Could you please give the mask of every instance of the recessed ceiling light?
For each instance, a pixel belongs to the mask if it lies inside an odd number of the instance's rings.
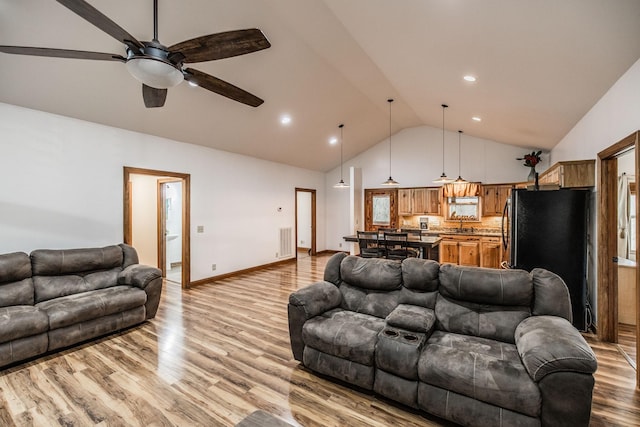
[[[483,120],[479,117],[477,116],[473,116],[475,117],[472,117],[472,120],[477,122],[481,122]]]
[[[476,77],[475,77],[471,75],[466,75],[462,78],[466,81],[469,82],[475,82],[477,80]]]
[[[292,119],[291,118],[289,115],[285,115],[281,117],[280,121],[282,125],[286,125],[290,124]]]
[[[338,141],[339,140],[335,137],[331,137],[329,140],[329,142],[331,145],[335,145]]]

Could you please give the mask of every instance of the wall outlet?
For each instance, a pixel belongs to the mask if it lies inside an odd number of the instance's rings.
[[[339,247],[342,248],[342,243],[339,243]]]
[[[216,264],[212,264],[211,269],[212,267],[212,271],[215,271],[217,269],[217,265]]]
[[[275,255],[276,259],[278,256],[278,252],[276,252]]]
[[[203,233],[204,231],[204,226],[200,225],[198,226],[197,227],[197,233]]]

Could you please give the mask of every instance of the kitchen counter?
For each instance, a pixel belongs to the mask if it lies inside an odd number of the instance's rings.
[[[469,231],[465,230],[460,232],[455,229],[451,229],[447,230],[423,230],[423,234],[434,236],[466,236],[489,237],[502,237],[500,230],[492,231],[485,231],[479,230]]]

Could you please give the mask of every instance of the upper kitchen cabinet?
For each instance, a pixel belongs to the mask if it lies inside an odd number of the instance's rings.
[[[539,175],[539,184],[554,184],[558,185],[562,188],[582,188],[595,186],[595,160],[583,160],[579,161],[564,161],[556,163],[544,172]]]
[[[482,192],[483,197],[482,204],[482,210],[483,216],[501,216],[505,205],[510,196],[513,185],[511,184],[503,184],[499,185],[482,185]]]
[[[440,188],[411,188],[409,189],[398,189],[398,213],[400,216],[419,215],[440,215]]]

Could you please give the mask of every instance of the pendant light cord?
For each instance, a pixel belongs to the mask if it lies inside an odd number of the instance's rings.
[[[459,179],[461,176],[461,135],[463,132],[462,130],[458,130],[459,136],[459,142],[458,146],[459,150],[458,155],[458,163]]]
[[[445,104],[442,104],[442,147],[443,151],[442,158],[442,165],[443,177],[445,174],[445,122],[445,109],[449,106]]]
[[[395,100],[393,99],[388,99],[389,107],[389,175],[390,179],[392,175],[391,172],[391,134],[392,130],[391,111],[391,103]]]
[[[340,124],[339,126],[340,130],[340,147],[341,167],[341,174],[340,179],[341,177],[341,183],[343,180],[343,130],[344,124]]]

